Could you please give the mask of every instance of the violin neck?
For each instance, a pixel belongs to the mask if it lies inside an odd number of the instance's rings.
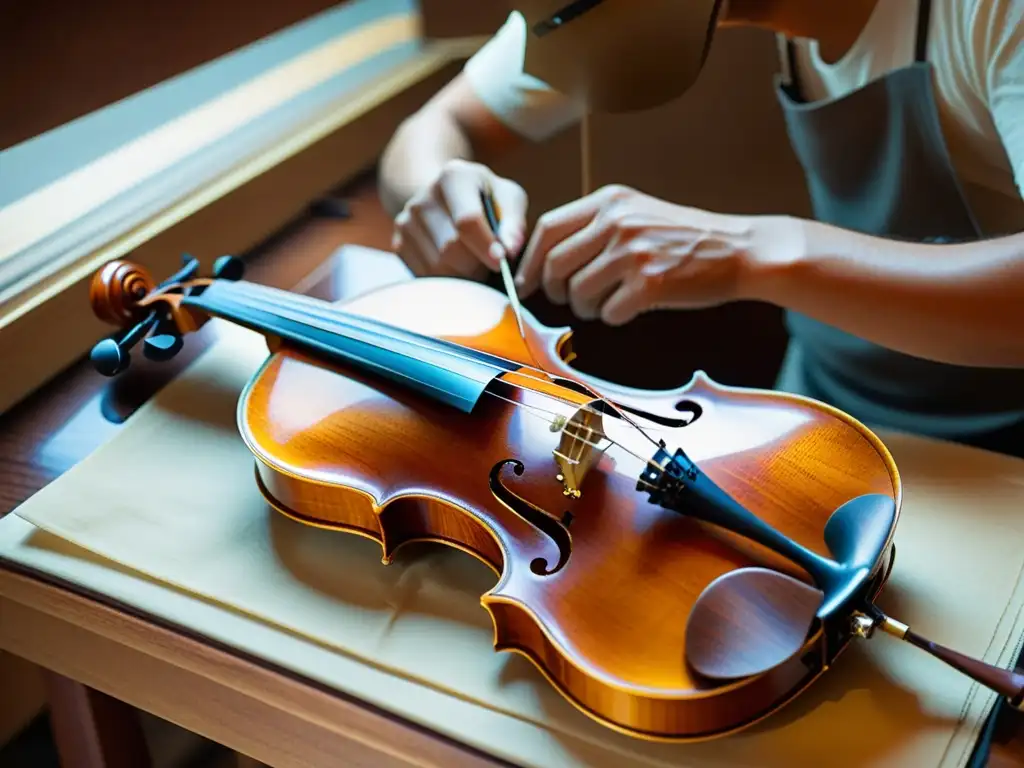
[[[342,366],[353,366],[364,372],[381,376],[466,412],[470,412],[492,380],[500,374],[517,369],[517,365],[498,357],[349,313],[328,302],[244,281],[215,281],[198,292],[183,296],[182,306],[241,325],[270,338],[275,338],[325,361]]]

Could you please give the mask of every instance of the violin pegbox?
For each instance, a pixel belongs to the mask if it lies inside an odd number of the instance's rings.
[[[123,260],[115,260],[108,263],[95,274],[90,285],[89,298],[94,314],[104,322],[121,327],[122,331],[97,343],[90,352],[90,359],[97,372],[107,376],[116,376],[130,365],[130,350],[141,341],[145,358],[158,362],[169,360],[183,347],[183,336],[199,329],[207,319],[181,304],[181,299],[190,292],[211,283],[210,279],[198,278],[200,262],[188,254],[183,254],[183,268],[157,285],[148,270],[141,265]],[[234,281],[241,278],[244,270],[242,262],[234,256],[222,256],[214,262],[213,279]]]

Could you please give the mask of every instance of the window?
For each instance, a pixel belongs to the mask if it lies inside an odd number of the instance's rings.
[[[6,364],[0,383],[0,409],[5,409],[87,351],[94,341],[112,330],[92,317],[87,300],[88,281],[103,262],[129,254],[159,277],[174,271],[184,250],[208,263],[221,254],[247,250],[301,212],[308,202],[371,165],[398,124],[454,74],[478,41],[428,42],[421,37],[417,3],[410,0],[357,0],[340,4],[253,43],[0,152],[0,357]]]

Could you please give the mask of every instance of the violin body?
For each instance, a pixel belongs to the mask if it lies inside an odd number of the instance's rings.
[[[242,394],[238,408],[239,433],[256,458],[256,481],[271,506],[302,523],[364,536],[379,542],[386,564],[407,541],[434,541],[460,549],[492,567],[497,583],[480,598],[494,624],[495,649],[523,654],[577,709],[614,730],[650,740],[690,741],[717,737],[746,728],[794,699],[832,664],[853,638],[871,638],[877,630],[903,640],[1001,695],[1024,712],[1024,674],[982,662],[923,637],[873,604],[889,577],[903,493],[898,470],[881,440],[849,415],[808,398],[772,391],[719,386],[700,373],[677,390],[657,392],[628,388],[582,374],[571,366],[570,328],[546,328],[525,312],[521,330],[509,298],[479,283],[445,278],[410,279],[336,305],[241,280],[242,262],[226,255],[215,262],[212,278],[200,278],[195,258],[158,285],[141,266],[113,260],[95,274],[89,293],[95,315],[123,331],[96,344],[89,356],[99,373],[113,377],[126,369],[135,345],[151,360],[168,360],[182,348],[183,338],[214,316],[254,330],[266,337],[271,353]]]
[[[544,327],[526,312],[526,347],[506,297],[486,286],[456,279],[426,278],[388,286],[339,305],[348,315],[364,317],[519,363],[524,370],[497,376],[471,412],[462,412],[353,366],[331,365],[288,343],[273,340],[272,353],[241,396],[238,413],[239,432],[255,457],[260,488],[272,507],[301,522],[370,538],[380,543],[385,564],[404,542],[428,540],[458,548],[484,562],[496,572],[496,585],[480,598],[494,625],[495,649],[523,654],[578,709],[607,726],[640,738],[681,741],[715,737],[747,727],[792,700],[826,670],[851,639],[847,615],[815,625],[796,654],[763,673],[728,682],[700,678],[686,663],[687,621],[699,596],[718,576],[749,566],[770,567],[809,583],[809,576],[792,562],[750,540],[650,502],[636,487],[655,446],[623,419],[605,415],[595,432],[609,438],[599,450],[582,437],[593,425],[580,410],[595,398],[569,381],[585,383],[622,408],[649,435],[684,450],[715,483],[771,526],[812,551],[828,555],[822,533],[832,513],[849,499],[874,492],[900,501],[902,492],[895,464],[880,440],[852,418],[819,402],[778,392],[724,387],[699,374],[676,391],[639,391],[588,377],[570,366],[570,329]],[[866,585],[871,598],[881,592],[892,564],[895,517]],[[564,478],[576,466],[587,476],[574,492]],[[758,616],[732,617],[755,632]],[[530,372],[535,364],[552,375],[549,379]],[[576,424],[575,438],[566,438],[565,424]]]

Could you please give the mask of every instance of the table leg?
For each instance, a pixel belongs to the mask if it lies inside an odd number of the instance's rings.
[[[140,722],[134,709],[120,701],[63,676],[47,671],[46,676],[52,730],[62,768],[150,768],[151,760]]]

